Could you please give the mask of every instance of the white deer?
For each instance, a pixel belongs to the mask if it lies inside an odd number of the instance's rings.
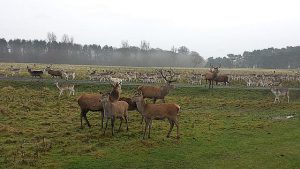
[[[60,93],[59,92],[59,97],[64,93],[62,92],[69,90],[69,97],[72,93],[73,96],[75,93],[74,85],[73,84],[69,84],[59,85],[58,82],[55,82],[56,87],[58,88]]]

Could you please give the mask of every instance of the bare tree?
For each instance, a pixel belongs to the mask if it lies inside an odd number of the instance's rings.
[[[49,43],[51,43],[57,40],[57,37],[54,32],[48,32],[47,35],[47,39]]]
[[[68,35],[67,34],[63,34],[61,41],[63,43],[69,43],[70,41],[70,39]]]
[[[182,46],[178,48],[178,53],[185,55],[187,55],[191,52],[190,51],[187,47],[183,46]]]
[[[128,40],[123,40],[121,43],[121,48],[129,48],[130,46]]]
[[[150,50],[150,43],[144,40],[142,42],[141,40],[141,45],[140,46],[141,50],[147,51]]]

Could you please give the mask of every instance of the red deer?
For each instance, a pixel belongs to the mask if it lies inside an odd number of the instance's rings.
[[[144,98],[142,92],[138,91],[134,96],[132,99],[135,103],[136,101],[138,111],[140,112],[145,119],[145,127],[143,135],[143,139],[145,139],[147,129],[149,129],[148,138],[150,138],[150,132],[152,124],[152,120],[162,120],[166,118],[167,118],[170,124],[170,128],[167,137],[170,137],[171,132],[175,124],[177,128],[177,138],[179,138],[179,128],[178,117],[180,109],[180,106],[176,104],[169,103],[153,104],[149,104],[144,101]]]
[[[101,121],[101,126],[103,129],[103,116],[104,116],[103,112],[103,108],[101,103],[100,103],[102,95],[102,93],[98,93],[100,94],[85,94],[81,95],[78,99],[78,105],[80,106],[81,112],[81,128],[83,128],[82,122],[82,118],[84,118],[89,128],[91,127],[91,126],[87,118],[86,114],[90,111],[94,112],[96,111],[100,111]]]
[[[209,72],[208,72],[205,74],[204,75],[206,81],[206,85],[208,80],[209,82],[209,88],[213,88],[213,82],[217,76],[217,75],[219,71],[220,66],[218,67],[214,67],[211,65],[210,64],[210,68]]]
[[[215,84],[218,85],[218,82],[223,82],[225,86],[226,85],[229,84],[228,78],[229,80],[228,75],[217,75],[217,77],[213,80],[217,83]]]
[[[123,120],[124,119],[125,119],[126,125],[126,129],[128,132],[128,103],[124,101],[116,101],[112,102],[110,98],[110,93],[103,95],[101,99],[101,103],[103,107],[104,111],[104,116],[106,119],[106,123],[105,127],[104,132],[103,134],[105,135],[108,123],[108,119],[111,119],[111,125],[112,135],[114,135],[114,126],[115,118],[119,118],[121,120],[119,128],[119,132],[120,131]]]
[[[173,78],[175,75],[174,71],[172,69],[169,71],[170,77],[171,78],[167,79],[167,75],[164,75],[163,71],[162,69],[158,71],[166,82],[167,83],[163,86],[140,86],[138,87],[138,91],[141,91],[143,95],[144,98],[148,98],[153,99],[153,103],[155,103],[157,99],[161,99],[164,103],[165,101],[164,99],[167,94],[168,96],[168,94],[170,90],[175,88],[173,84],[172,86],[171,83],[175,82],[178,80],[173,80]]]

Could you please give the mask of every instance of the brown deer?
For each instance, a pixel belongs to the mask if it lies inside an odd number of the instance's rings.
[[[31,76],[35,77],[40,76],[38,77],[42,78],[43,72],[44,71],[38,70],[30,70],[32,69],[27,66],[27,69]]]
[[[165,104],[165,100],[164,99],[167,94],[168,96],[168,94],[170,90],[176,88],[171,83],[178,81],[173,79],[175,75],[174,71],[171,69],[168,71],[169,73],[170,78],[168,80],[166,74],[165,76],[162,69],[158,70],[158,71],[166,82],[167,83],[163,86],[145,86],[143,85],[138,87],[138,91],[141,91],[143,95],[144,98],[148,98],[153,99],[153,103],[155,103],[157,99],[161,99]]]
[[[218,85],[218,82],[223,82],[225,86],[226,85],[229,84],[228,78],[229,79],[228,75],[221,74],[223,75],[217,75],[217,77],[213,80],[217,83],[215,84]]]
[[[219,67],[213,67],[210,63],[210,68],[209,72],[205,73],[204,76],[206,81],[206,85],[208,80],[209,82],[209,88],[213,88],[213,83],[215,79],[216,78],[219,71],[220,66],[222,65],[219,65]]]
[[[169,103],[153,104],[149,104],[144,101],[144,97],[141,91],[137,91],[132,99],[132,101],[136,102],[138,111],[140,112],[145,119],[145,127],[143,135],[143,139],[145,139],[147,128],[149,129],[148,138],[150,138],[150,132],[152,124],[152,120],[162,120],[166,118],[167,118],[170,124],[170,128],[167,137],[170,137],[170,134],[175,124],[177,128],[177,138],[179,138],[179,128],[178,117],[180,109],[180,106],[176,104]]]
[[[87,118],[86,114],[90,111],[94,112],[96,111],[100,111],[101,121],[101,128],[103,128],[103,116],[104,116],[102,104],[100,103],[102,95],[101,91],[99,94],[82,94],[78,99],[78,105],[80,106],[81,112],[81,128],[83,128],[82,121],[83,117],[84,118],[89,128],[91,127],[91,126]]]
[[[119,128],[119,132],[120,131],[123,120],[124,119],[125,119],[126,125],[126,129],[128,132],[128,103],[124,101],[116,101],[112,102],[110,98],[110,93],[106,93],[108,94],[103,95],[100,102],[102,104],[104,111],[104,116],[106,119],[106,123],[103,134],[105,135],[108,123],[108,119],[111,119],[112,133],[113,136],[114,134],[114,123],[116,118],[118,118],[121,120]]]
[[[52,78],[56,77],[60,77],[62,79],[63,78],[62,73],[63,72],[59,70],[55,70],[51,69],[52,64],[51,66],[47,66],[45,70],[46,72],[47,70],[48,74],[52,76]]]

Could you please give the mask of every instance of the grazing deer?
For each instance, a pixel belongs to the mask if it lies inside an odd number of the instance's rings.
[[[55,82],[56,87],[58,88],[60,93],[59,92],[59,97],[64,93],[62,92],[69,90],[69,97],[72,93],[73,96],[75,93],[74,85],[73,84],[69,84],[59,85],[58,82]]]
[[[278,87],[271,86],[271,91],[274,95],[275,96],[274,103],[279,102],[280,102],[280,96],[286,96],[287,98],[288,104],[289,102],[289,90],[288,88]]]
[[[153,104],[149,104],[144,101],[144,97],[141,91],[139,91],[133,96],[132,101],[136,102],[137,108],[140,113],[141,113],[145,120],[145,127],[143,135],[143,139],[145,139],[147,128],[149,129],[148,138],[150,138],[150,132],[152,124],[152,120],[162,120],[166,118],[167,118],[170,124],[170,128],[167,137],[170,137],[170,134],[175,124],[177,128],[177,138],[179,138],[179,130],[178,115],[180,110],[180,106],[176,104],[169,103]]]
[[[42,78],[43,72],[44,71],[38,70],[30,70],[32,69],[27,66],[27,69],[31,76],[35,77],[40,76],[38,77]]]
[[[222,65],[219,65],[219,67],[214,67],[211,65],[210,64],[210,68],[209,72],[208,72],[205,74],[204,75],[206,81],[206,85],[208,80],[209,82],[209,88],[213,88],[213,83],[215,79],[216,78],[219,71],[220,66]]]
[[[143,95],[144,98],[148,98],[153,99],[153,103],[155,103],[157,99],[161,99],[164,103],[165,102],[164,97],[165,99],[166,94],[167,96],[170,90],[176,88],[171,83],[175,82],[178,80],[173,80],[173,78],[175,75],[174,71],[172,69],[169,71],[170,77],[171,78],[167,79],[167,75],[164,75],[162,68],[161,70],[158,70],[158,71],[166,82],[167,83],[163,86],[145,86],[143,85],[138,87],[138,91],[141,91]]]

